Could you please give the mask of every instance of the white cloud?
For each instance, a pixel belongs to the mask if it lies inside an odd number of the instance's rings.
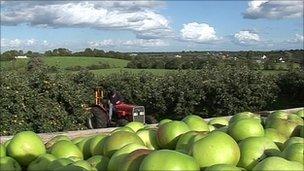
[[[234,42],[238,44],[245,45],[250,45],[255,44],[261,41],[261,40],[260,36],[256,33],[252,32],[254,31],[246,30],[242,30],[234,34]]]
[[[288,43],[303,43],[304,42],[303,39],[304,41],[304,36],[299,34],[295,34],[295,37],[286,41]]]
[[[115,46],[116,47],[122,47],[120,46],[129,47],[134,47],[132,46],[141,47],[153,47],[168,46],[169,44],[160,39],[143,39],[125,40],[118,40],[106,39],[108,40],[96,41],[92,41],[88,42],[90,47],[98,48]]]
[[[26,45],[26,41],[23,41],[19,39],[15,39],[9,40],[10,39],[1,38],[1,48],[17,48],[23,45]]]
[[[43,48],[48,48],[52,47],[49,45],[51,45],[48,41],[44,40],[28,39],[24,39],[24,40],[16,38],[17,39],[11,39],[1,38],[1,49],[5,50],[14,49],[31,50],[35,49],[35,50]]]
[[[246,11],[243,15],[244,15],[244,18],[253,19],[265,18],[268,19],[275,19],[294,18],[298,18],[303,17],[303,1],[292,1],[272,0],[253,0],[248,3],[248,7]]]
[[[216,32],[214,28],[205,23],[201,23],[193,22],[192,23],[184,24],[182,29],[180,31],[182,40],[190,41],[198,43],[210,43],[219,40],[220,38],[216,36]]]
[[[17,4],[13,1],[11,4],[7,2],[4,10],[2,10],[1,15],[2,25],[16,25],[24,23],[34,26],[58,28],[59,27],[85,27],[99,29],[108,29],[129,30],[134,32],[139,37],[146,38],[144,37],[155,38],[168,35],[172,32],[167,19],[156,11],[156,7],[159,7],[164,3],[151,1],[82,1],[65,2],[59,1],[48,1],[43,3],[39,2],[19,2],[22,4]]]

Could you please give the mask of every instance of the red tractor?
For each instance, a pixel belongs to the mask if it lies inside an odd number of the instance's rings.
[[[135,121],[145,123],[151,124],[153,123],[157,123],[156,119],[152,116],[150,115],[146,116],[145,114],[145,110],[144,106],[139,106],[131,104],[128,104],[122,101],[113,105],[108,103],[109,99],[104,99],[104,92],[99,88],[98,87],[95,91],[95,104],[88,108],[87,109],[91,111],[92,115],[92,117],[88,119],[88,127],[92,129],[95,128],[102,128],[114,126],[123,126],[129,122]],[[115,109],[114,111],[112,110]]]

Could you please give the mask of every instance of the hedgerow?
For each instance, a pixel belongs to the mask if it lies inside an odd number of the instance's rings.
[[[215,67],[207,66],[201,70],[181,70],[177,72],[168,73],[163,76],[156,76],[143,73],[136,75],[129,73],[121,73],[107,76],[102,78],[101,85],[106,88],[110,87],[114,87],[121,91],[127,101],[137,104],[145,106],[148,112],[158,114],[158,118],[166,118],[179,119],[191,113],[200,115],[206,117],[221,115],[230,115],[241,111],[248,110],[252,111],[261,110],[274,103],[277,97],[278,87],[273,78],[265,76],[258,72],[249,69],[244,67],[219,66]]]

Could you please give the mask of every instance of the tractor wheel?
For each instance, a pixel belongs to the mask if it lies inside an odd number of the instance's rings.
[[[92,121],[93,117],[89,118],[88,117],[86,124],[89,129],[94,129],[94,127]]]
[[[151,115],[146,115],[145,118],[145,123],[148,124],[155,124],[159,122],[155,119],[156,118]]]
[[[129,124],[129,121],[125,119],[118,119],[116,123],[116,125],[120,127],[123,126],[125,126],[128,122]]]
[[[93,112],[92,122],[93,128],[106,128],[108,125],[108,114],[104,111],[98,107],[92,107],[91,110],[92,114]]]

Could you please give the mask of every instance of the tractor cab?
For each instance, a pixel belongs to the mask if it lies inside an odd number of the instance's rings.
[[[91,112],[92,113],[92,117],[88,119],[88,124],[87,124],[89,128],[101,128],[113,126],[122,126],[128,123],[129,122],[135,121],[145,123],[145,110],[144,106],[139,106],[132,104],[125,103],[124,101],[120,101],[119,103],[115,104],[111,104],[109,99],[105,99],[104,92],[101,88],[96,88],[95,91],[95,104],[88,108]]]

